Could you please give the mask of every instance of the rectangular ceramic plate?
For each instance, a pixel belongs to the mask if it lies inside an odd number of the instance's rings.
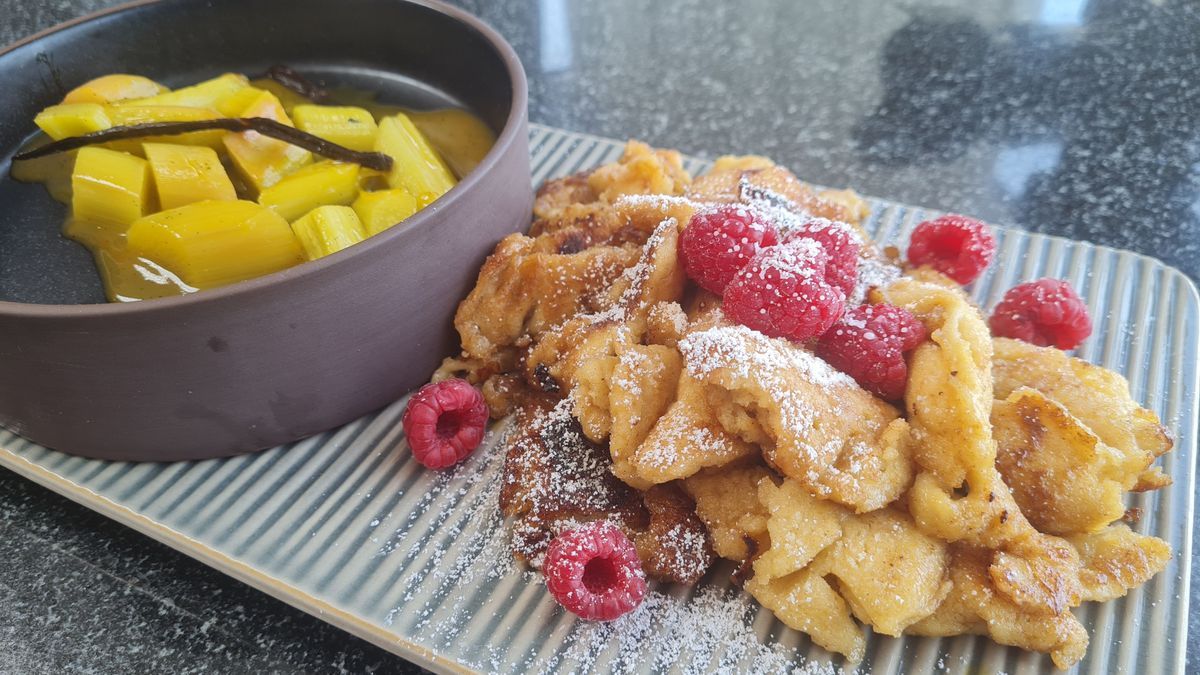
[[[842,664],[730,587],[727,567],[715,571],[696,589],[660,587],[638,612],[610,626],[577,622],[557,608],[535,575],[512,565],[496,504],[501,457],[490,450],[502,428],[465,465],[450,473],[427,472],[409,458],[399,421],[403,406],[400,401],[384,410],[317,437],[250,456],[173,464],[128,464],[79,459],[40,447],[0,428],[0,464],[226,572],[247,583],[413,661],[438,671],[563,672],[632,672],[783,671],[787,665],[818,673]],[[1045,275],[1069,279],[1087,300],[1098,325],[1078,355],[1127,375],[1135,398],[1163,417],[1178,445],[1161,463],[1175,484],[1159,493],[1131,496],[1144,515],[1135,529],[1168,540],[1176,554],[1164,573],[1122,599],[1077,610],[1092,640],[1078,673],[1184,671],[1193,505],[1199,304],[1195,288],[1182,273],[1142,255],[998,227],[999,259],[974,287],[975,299],[989,309],[1012,284]],[[940,639],[871,637],[862,670],[879,673],[967,672],[1049,673],[1050,659],[973,637]],[[534,125],[531,142],[535,183],[618,158],[621,143]],[[905,242],[911,228],[930,212],[874,199],[868,227],[882,243]],[[701,171],[706,163],[689,159],[687,169]]]

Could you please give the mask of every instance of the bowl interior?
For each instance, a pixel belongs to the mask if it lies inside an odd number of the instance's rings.
[[[486,39],[471,27],[428,6],[395,0],[294,0],[284,4],[273,0],[165,0],[122,8],[92,20],[79,23],[0,54],[0,88],[10,93],[0,124],[0,301],[43,304],[80,304],[105,302],[99,276],[86,248],[60,235],[68,209],[50,198],[43,186],[15,181],[9,175],[12,155],[34,134],[33,116],[42,108],[59,101],[66,91],[94,76],[115,72],[139,73],[176,87],[231,71],[254,76],[276,63],[284,63],[323,85],[351,87],[378,93],[378,101],[423,109],[456,106],[475,112],[499,134],[508,120],[514,90],[501,57]]]

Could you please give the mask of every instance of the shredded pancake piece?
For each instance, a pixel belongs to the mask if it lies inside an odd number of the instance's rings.
[[[1158,467],[1150,466],[1155,459],[1170,450],[1173,444],[1156,415],[1135,403],[1130,394],[1128,382],[1117,373],[1068,355],[1060,350],[1005,338],[994,338],[995,397],[999,399],[1006,398],[1019,388],[1029,387],[1058,403],[1090,430],[1107,446],[1124,455],[1121,465],[1124,472],[1138,471],[1136,482],[1125,488],[1140,491],[1158,489],[1171,483]]]
[[[727,431],[761,447],[768,462],[821,498],[833,500],[860,512],[877,509],[895,500],[907,488],[912,476],[908,447],[908,426],[893,407],[864,391],[848,376],[837,371],[811,353],[787,341],[768,337],[742,326],[720,326],[692,333],[679,344],[688,373],[705,385],[708,402]]]

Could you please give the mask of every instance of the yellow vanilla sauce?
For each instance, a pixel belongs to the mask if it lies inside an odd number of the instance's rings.
[[[170,270],[126,250],[124,233],[115,234],[108,229],[68,217],[63,229],[64,235],[84,245],[92,253],[109,301],[127,302],[193,293],[201,289],[188,285]],[[370,105],[334,100],[323,102],[329,105],[361,105],[378,117],[393,112],[404,112],[440,155],[459,181],[476,167],[495,143],[494,133],[481,119],[463,109],[414,110],[398,106]],[[67,152],[27,161],[13,162],[11,173],[16,180],[43,183],[54,198],[69,205],[71,201],[71,175],[76,152]],[[32,148],[50,141],[42,133],[26,147]],[[237,186],[236,173],[227,166],[227,170]],[[243,186],[238,186],[239,198],[250,198],[243,195]]]

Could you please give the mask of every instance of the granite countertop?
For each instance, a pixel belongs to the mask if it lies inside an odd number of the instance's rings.
[[[1144,252],[1200,277],[1200,26],[1200,4],[1187,0],[1013,0],[980,4],[971,0],[832,0],[711,3],[704,0],[576,2],[557,0],[498,2],[474,0],[458,3],[481,15],[514,43],[529,74],[532,121],[613,137],[634,137],[694,154],[757,153],[773,156],[807,180],[910,203],[967,213],[988,220]],[[418,672],[402,661],[0,468],[0,673],[121,672]],[[0,0],[0,44],[64,20],[115,3],[102,0]],[[1200,672],[1195,646],[1200,623],[1192,610],[1188,672]],[[1191,606],[1200,607],[1196,585]]]

